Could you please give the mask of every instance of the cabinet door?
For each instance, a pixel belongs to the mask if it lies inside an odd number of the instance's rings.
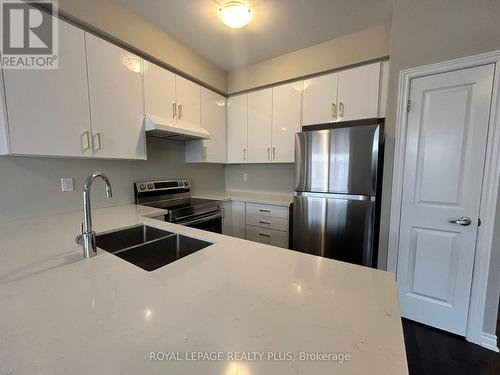
[[[185,151],[186,149],[186,162],[198,162],[221,163],[225,163],[226,159],[226,99],[222,96],[205,88],[201,88],[201,126],[210,133],[210,139],[204,140],[199,140],[186,142]]]
[[[301,97],[301,82],[277,86],[273,88],[273,105],[272,128],[272,148],[271,157],[273,162],[290,163],[294,163],[294,148],[295,134],[300,131]]]
[[[68,156],[92,156],[92,151],[90,145],[90,120],[84,38],[83,31],[59,20],[59,68],[52,70],[11,70],[7,69],[3,70],[11,147],[11,152],[18,154]]]
[[[222,234],[228,235],[231,236],[232,234],[232,202],[224,202],[221,207],[223,216],[222,219]]]
[[[271,133],[272,111],[272,89],[270,88],[249,93],[248,98],[248,163],[254,163],[271,162]]]
[[[228,163],[246,163],[247,161],[247,94],[239,95],[228,98],[227,103],[227,159]]]
[[[339,120],[344,121],[354,120],[366,118],[374,118],[378,116],[379,89],[380,63],[376,63],[362,66],[355,68],[342,71],[338,73],[338,116]]]
[[[144,91],[145,113],[159,122],[163,124],[172,125],[176,122],[174,110],[175,100],[175,74],[150,62],[144,61]]]
[[[140,58],[127,51],[90,34],[86,33],[87,58],[90,104],[95,157],[112,158],[145,159],[145,133],[143,125],[143,118],[141,64]]]
[[[308,125],[328,123],[337,121],[337,73],[333,73],[326,75],[305,80],[303,84],[303,90],[302,125]]]
[[[232,236],[244,239],[246,238],[246,223],[245,206],[245,202],[236,202],[231,202],[232,213]]]
[[[201,107],[200,102],[200,96],[201,94],[199,85],[184,78],[176,75],[176,92],[177,114],[177,125],[186,128],[199,128],[200,126]]]

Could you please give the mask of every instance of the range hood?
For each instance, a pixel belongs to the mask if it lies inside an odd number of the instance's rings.
[[[159,117],[150,115],[146,115],[144,121],[146,135],[151,137],[169,139],[181,141],[208,139],[211,137],[207,130],[200,127],[192,128],[176,126]]]

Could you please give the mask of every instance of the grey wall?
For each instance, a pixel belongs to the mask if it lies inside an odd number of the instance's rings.
[[[390,202],[394,148],[394,141],[397,100],[398,78],[400,70],[480,53],[500,49],[500,28],[498,22],[500,18],[500,1],[496,0],[417,0],[395,0],[394,5],[391,32],[391,66],[387,116],[386,121],[386,140],[381,230],[379,263],[386,260],[388,238]],[[488,300],[484,330],[490,333],[494,333],[500,286],[500,212],[497,211],[496,234],[488,288]]]
[[[225,171],[225,178],[226,190],[235,190],[259,192],[265,192],[291,194],[293,190],[294,167],[293,164],[244,164],[240,165],[227,165]],[[243,173],[248,173],[248,181],[243,181]]]
[[[193,165],[184,163],[184,143],[180,142],[155,139],[148,139],[148,161],[138,161],[49,158],[21,157],[0,157],[0,221],[5,221],[80,210],[82,203],[81,189],[84,179],[94,171],[102,171],[109,176],[113,189],[113,199],[106,199],[102,182],[96,182],[92,192],[93,207],[99,207],[133,203],[133,182],[139,180],[171,178],[191,178],[194,194],[201,193],[220,192],[224,190],[224,165]],[[75,192],[61,192],[60,177],[73,177],[75,181]]]
[[[228,92],[233,93],[317,73],[385,57],[389,55],[390,39],[390,24],[381,24],[322,43],[296,51],[252,65],[229,72],[228,77]]]

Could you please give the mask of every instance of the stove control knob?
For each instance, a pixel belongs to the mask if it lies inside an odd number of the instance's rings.
[[[187,186],[185,187],[189,186],[189,181],[184,181],[184,186]]]
[[[153,189],[154,187],[154,185],[153,184],[149,184],[147,185],[148,189]]]
[[[145,184],[141,184],[139,188],[141,189],[139,190],[145,190],[146,189],[146,185]]]

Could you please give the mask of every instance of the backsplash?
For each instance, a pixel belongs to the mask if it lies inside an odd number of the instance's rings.
[[[230,190],[273,193],[292,194],[294,187],[294,164],[232,164],[225,167],[225,178],[226,190]],[[244,181],[244,174],[247,174],[247,181]]]
[[[193,195],[224,191],[224,166],[209,164],[185,164],[184,143],[180,142],[148,138],[147,144],[148,154],[148,161],[79,159],[26,157],[0,157],[0,170],[2,174],[0,189],[0,221],[8,221],[80,210],[82,206],[82,186],[85,178],[95,171],[102,171],[110,178],[113,190],[113,199],[106,199],[104,188],[101,181],[96,181],[91,192],[93,207],[102,207],[126,204],[134,202],[133,189],[133,182],[137,180],[191,178]],[[74,192],[61,192],[61,177],[74,177]]]

